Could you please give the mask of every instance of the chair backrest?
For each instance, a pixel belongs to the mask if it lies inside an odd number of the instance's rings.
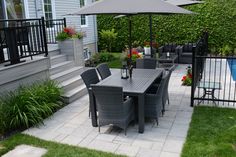
[[[143,69],[156,69],[157,61],[155,58],[146,58],[142,59],[137,59],[136,62],[136,68]]]
[[[96,69],[97,69],[98,72],[101,77],[102,80],[106,78],[111,75],[111,72],[107,64],[105,63],[101,63],[103,64],[99,64]]]
[[[92,85],[91,85],[93,93],[94,93],[96,99],[98,111],[99,113],[99,119],[113,119],[124,118],[124,114],[123,99],[123,91],[122,87],[112,86],[111,86]]]
[[[165,75],[165,77],[164,75],[165,79],[163,91],[163,105],[165,105],[168,98],[168,89],[170,77],[172,73],[173,70],[171,69],[172,70],[168,70]]]
[[[85,71],[80,75],[84,82],[87,88],[88,89],[89,89],[91,84],[96,84],[100,81],[99,80],[97,73],[95,69],[89,69]]]
[[[192,52],[193,48],[193,43],[186,43],[183,47],[183,52]]]

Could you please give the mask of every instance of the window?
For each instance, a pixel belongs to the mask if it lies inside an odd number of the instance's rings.
[[[23,0],[7,0],[5,1],[6,5],[7,15],[8,19],[20,19],[25,18],[24,7],[24,5]],[[3,3],[2,0],[1,3]]]
[[[51,0],[44,0],[44,9],[45,19],[48,20],[52,20],[53,19],[52,6]],[[46,27],[52,27],[52,21],[48,21],[50,22],[46,22]]]
[[[87,24],[87,17],[85,15],[81,15],[81,26],[86,26]],[[86,6],[85,5],[85,0],[80,0],[80,7]]]
[[[44,7],[45,19],[48,20],[53,19],[52,6],[51,0],[44,0]]]

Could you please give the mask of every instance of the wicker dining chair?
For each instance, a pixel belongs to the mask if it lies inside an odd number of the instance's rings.
[[[145,58],[141,59],[137,59],[136,62],[136,68],[141,69],[156,69],[157,61],[155,58]]]
[[[163,107],[162,114],[164,114],[165,110],[165,106],[167,101],[169,105],[170,104],[169,95],[168,89],[169,85],[169,81],[172,73],[175,67],[176,66],[172,66],[168,71],[167,69],[165,76],[166,74],[167,79],[164,86],[164,90],[163,93],[164,91],[163,96]]]
[[[111,72],[107,64],[105,63],[101,63],[103,64],[99,64],[96,68],[98,72],[101,77],[102,80],[106,78],[111,75]]]
[[[160,84],[157,86],[153,86],[151,87],[152,89],[147,91],[145,98],[145,117],[152,118],[154,118],[156,120],[157,126],[158,124],[158,119],[161,114],[163,110],[163,103],[164,87],[166,82],[168,78],[168,75],[164,75],[161,80]],[[154,87],[155,89],[154,91],[153,89]]]
[[[94,93],[96,99],[98,111],[98,121],[99,133],[100,131],[100,126],[102,126],[112,124],[124,129],[125,134],[126,136],[126,131],[129,123],[133,120],[134,120],[134,108],[133,99],[129,97],[124,101],[123,96],[123,87],[111,86],[91,85],[93,93]]]
[[[89,108],[89,116],[90,118],[91,108],[91,107],[95,107],[94,108],[96,112],[96,102],[94,101],[90,101],[94,98],[93,97],[92,91],[90,86],[92,85],[90,84],[96,84],[100,81],[99,80],[97,73],[95,69],[89,69],[85,71],[81,74],[81,77],[83,80],[85,84],[89,94],[90,105]],[[94,102],[92,105],[91,102]]]

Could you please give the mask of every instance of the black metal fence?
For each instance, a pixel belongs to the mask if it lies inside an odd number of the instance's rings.
[[[57,19],[47,20],[45,21],[46,29],[47,39],[47,43],[52,44],[58,43],[56,41],[56,37],[58,33],[62,31],[64,28],[65,26],[66,28],[66,19],[64,18],[62,19]]]
[[[21,58],[31,57],[37,55],[44,54],[46,57],[48,54],[48,49],[47,44],[49,43],[51,44],[56,43],[56,35],[63,30],[64,27],[66,27],[66,22],[65,18],[63,19],[49,20],[45,21],[43,17],[39,19],[31,19],[9,20],[0,20],[0,63],[10,62],[10,65],[19,63]]]
[[[204,33],[204,34],[199,40],[196,45],[194,52],[192,63],[192,69],[193,79],[191,95],[191,106],[203,104],[211,105],[215,106],[219,106],[236,107],[235,102],[236,104],[236,57],[232,55],[231,56],[215,55],[208,53],[208,33]]]

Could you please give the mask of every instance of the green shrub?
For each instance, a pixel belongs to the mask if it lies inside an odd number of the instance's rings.
[[[0,111],[1,115],[0,122],[1,129],[0,130],[0,134],[3,134],[9,131],[19,130],[27,128],[34,125],[38,125],[42,123],[44,119],[51,115],[58,109],[62,107],[62,102],[60,97],[61,93],[61,90],[54,81],[48,80],[44,82],[39,84],[34,84],[30,86],[23,86],[13,92],[9,92],[4,95],[0,97]]]
[[[225,56],[233,55],[233,49],[228,45],[223,46],[220,50],[220,53]]]
[[[87,60],[85,64],[87,66],[93,67],[101,63],[105,62],[109,62],[114,60],[115,58],[113,54],[109,53],[96,53],[90,58],[92,59]]]
[[[200,4],[184,7],[199,14],[194,15],[170,15],[166,16],[158,15],[153,15],[153,34],[155,35],[155,39],[159,45],[163,45],[165,43],[174,42],[178,44],[183,44],[187,42],[196,42],[200,35],[203,30],[208,30],[209,34],[209,46],[214,47],[218,50],[228,44],[231,47],[236,48],[236,10],[235,8],[236,4],[236,0],[228,0],[227,2],[222,0],[205,0],[203,4]],[[118,34],[116,42],[114,43],[114,47],[113,51],[121,51],[128,43],[128,18],[124,17],[122,18],[114,19],[114,16],[103,15],[99,15],[97,19],[98,19],[98,31],[114,28]],[[147,15],[140,15],[136,16],[132,16],[132,38],[134,42],[136,40],[142,43],[145,41],[149,41],[149,20]],[[99,35],[99,50],[104,41]]]
[[[112,54],[106,53],[99,53],[99,61],[102,62],[107,62],[111,61],[115,58]]]
[[[118,33],[115,33],[115,29],[110,29],[112,30],[101,30],[100,33],[101,38],[103,41],[104,42],[103,45],[106,50],[107,48],[110,53],[112,50],[112,45],[115,41],[117,37]]]

